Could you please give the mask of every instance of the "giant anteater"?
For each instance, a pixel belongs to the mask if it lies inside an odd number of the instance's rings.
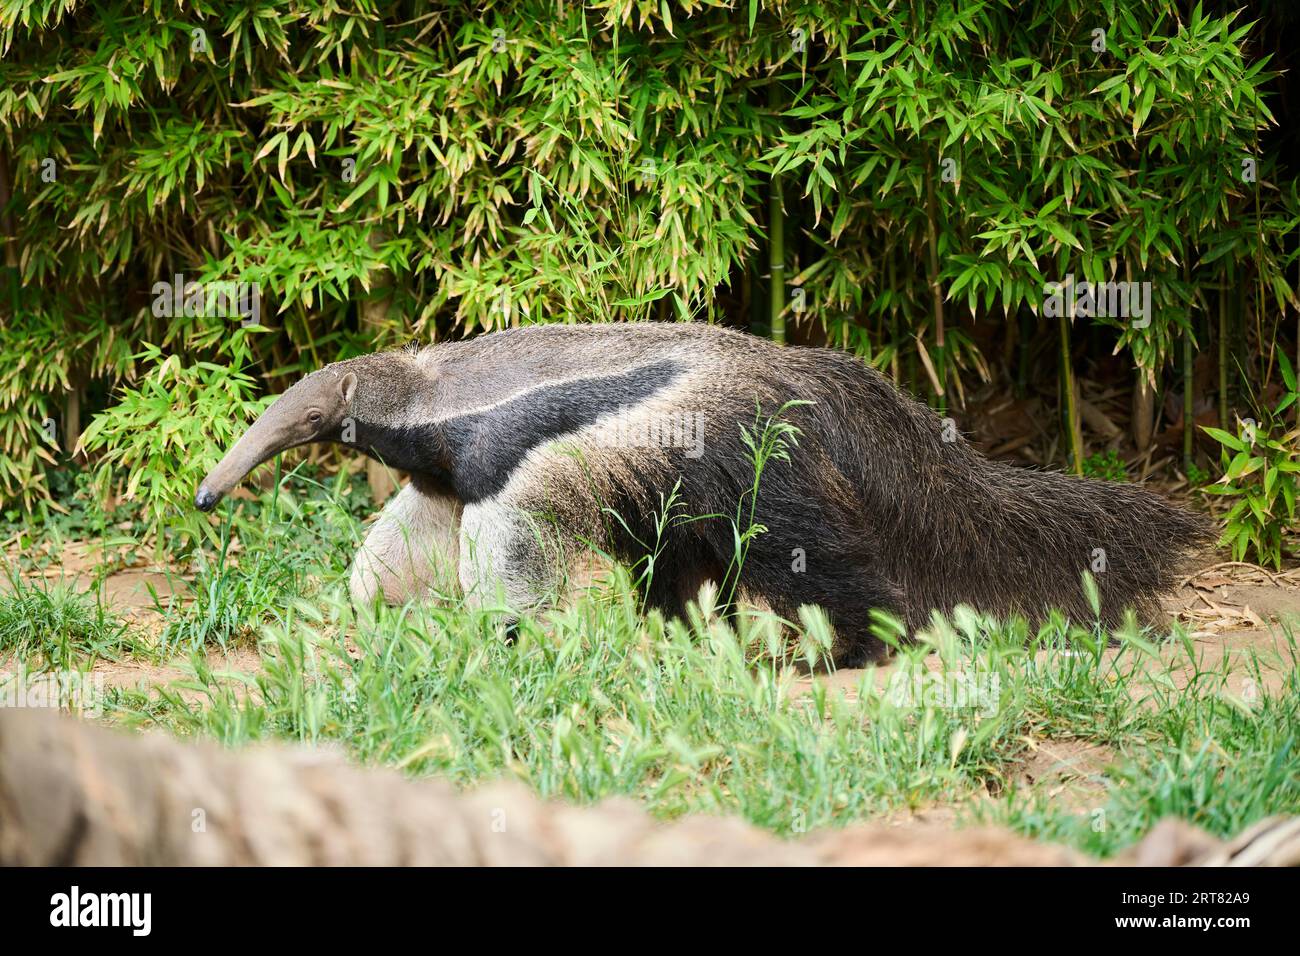
[[[504,597],[516,610],[548,603],[576,550],[595,546],[631,563],[656,553],[646,603],[678,616],[706,580],[761,600],[790,620],[804,603],[822,606],[836,629],[835,660],[845,666],[878,657],[884,646],[869,629],[873,607],[896,613],[911,629],[963,602],[981,611],[1039,619],[1052,606],[1077,619],[1091,618],[1080,573],[1095,570],[1105,625],[1116,625],[1127,606],[1149,621],[1158,612],[1157,597],[1209,538],[1208,522],[1139,487],[1084,479],[987,460],[938,416],[856,358],[833,350],[781,347],[752,336],[702,324],[527,326],[463,341],[369,355],[331,364],[293,385],[256,421],[198,488],[196,505],[207,511],[255,466],[287,448],[318,441],[344,442],[413,477],[381,514],[355,560],[350,584],[357,600],[404,601],[428,589],[439,557],[455,564],[468,601]],[[750,437],[771,417],[797,428],[759,477],[756,501],[747,497],[756,480]],[[736,518],[746,523],[761,525],[736,573]]]

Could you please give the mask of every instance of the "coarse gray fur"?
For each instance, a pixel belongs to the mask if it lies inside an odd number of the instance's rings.
[[[988,460],[926,408],[860,361],[839,351],[778,346],[742,333],[700,324],[612,324],[518,328],[463,341],[364,356],[331,365],[294,384],[255,424],[198,490],[199,507],[209,508],[255,465],[287,447],[312,441],[345,441],[413,477],[373,528],[354,565],[352,584],[357,599],[407,600],[431,585],[437,560],[452,563],[468,598],[533,608],[555,600],[557,583],[579,552],[595,546],[631,563],[657,551],[646,602],[676,616],[707,580],[762,600],[790,620],[804,603],[823,606],[838,632],[834,655],[840,665],[862,663],[884,650],[870,632],[872,608],[895,612],[912,630],[957,605],[1038,621],[1052,607],[1079,621],[1092,618],[1081,584],[1082,571],[1096,574],[1104,624],[1114,626],[1130,606],[1144,622],[1158,619],[1158,597],[1211,538],[1209,522],[1136,485],[1089,480]],[[782,418],[799,429],[787,461],[772,460],[761,477],[754,520],[763,527],[736,573],[733,520],[755,477],[741,434],[794,401]],[[714,516],[661,523],[666,503],[675,493],[678,516]]]

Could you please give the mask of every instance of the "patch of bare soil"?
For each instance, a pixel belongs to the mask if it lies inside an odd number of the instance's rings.
[[[1103,771],[1115,760],[1111,748],[1085,741],[1045,739],[1028,742],[1032,751],[1020,767],[1016,782],[1021,789],[1033,788],[1054,803],[1067,809],[1079,810],[1097,805],[1097,798],[1107,789]]]
[[[1110,748],[1086,741],[1041,739],[1024,741],[1030,749],[1010,781],[1018,792],[1034,791],[1067,811],[1084,813],[1104,802],[1107,785],[1104,772],[1116,757]],[[984,791],[962,804],[938,803],[919,808],[897,810],[876,820],[881,825],[913,831],[949,832],[978,805],[991,806],[1000,800],[1000,787],[998,793]]]
[[[134,691],[153,697],[160,687],[168,688],[183,700],[194,701],[202,698],[202,693],[180,685],[193,676],[187,659],[178,658],[163,664],[136,657],[126,656],[116,660],[97,658],[86,674],[97,691],[121,690]],[[255,647],[232,647],[225,651],[211,649],[206,654],[207,665],[218,680],[228,679],[238,695],[246,692],[243,678],[257,674],[261,667],[261,658]],[[0,656],[0,687],[23,670],[21,663],[10,656]]]
[[[114,573],[103,581],[103,591],[106,604],[120,611],[137,612],[142,610],[153,611],[158,600],[165,606],[171,600],[184,600],[187,579],[174,574],[134,568]]]
[[[39,570],[25,572],[23,577],[30,582],[62,587],[84,592],[95,591],[106,607],[136,625],[151,637],[159,628],[162,619],[156,607],[187,602],[187,587],[193,576],[167,567],[159,569],[138,556],[127,554],[120,549],[107,551],[94,541],[68,541],[54,554],[46,554],[54,560]],[[16,564],[17,555],[11,547],[4,557]],[[119,568],[105,575],[101,574],[106,565]],[[0,589],[9,583],[0,578]]]
[[[99,660],[90,673],[102,678],[104,689],[127,689],[150,694],[157,685],[170,686],[191,676],[187,662],[182,660],[158,664],[131,658],[116,661]],[[224,675],[254,675],[261,669],[261,657],[256,647],[232,647],[225,651],[213,649],[206,653],[207,664],[218,678]],[[200,696],[195,692],[181,688],[178,695],[188,700]]]
[[[1300,568],[1275,573],[1252,565],[1223,561],[1193,574],[1166,603],[1166,609],[1183,623],[1190,631],[1202,669],[1227,667],[1229,690],[1248,699],[1259,690],[1278,691],[1291,662],[1285,628],[1290,626],[1292,634],[1300,639]],[[1190,664],[1174,672],[1175,682],[1184,682],[1193,674]],[[1263,688],[1253,686],[1262,677]],[[1259,678],[1253,671],[1257,663],[1260,673]]]
[[[184,601],[190,576],[170,570],[158,570],[146,564],[141,564],[114,571],[102,580],[101,593],[107,607],[133,617],[140,611],[153,611],[159,600],[165,607],[171,600]],[[69,548],[68,559],[61,565],[48,567],[34,576],[43,578],[47,581],[57,581],[81,591],[95,590],[96,586],[95,573],[97,566],[93,558],[80,549],[73,551]]]

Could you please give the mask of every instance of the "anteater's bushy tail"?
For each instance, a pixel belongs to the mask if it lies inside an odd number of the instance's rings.
[[[876,523],[877,555],[901,594],[903,616],[912,628],[926,624],[933,609],[948,611],[960,603],[1000,615],[1016,613],[1040,622],[1050,608],[1060,609],[1076,621],[1094,618],[1082,585],[1083,571],[1091,571],[1097,583],[1103,624],[1119,625],[1128,607],[1146,624],[1163,620],[1158,600],[1209,547],[1214,537],[1212,522],[1136,485],[1085,479],[988,460],[956,432],[955,425],[902,393],[882,376],[856,363],[856,369],[843,366],[820,378],[819,428],[835,432],[841,468],[855,471],[864,510]]]
[[[909,580],[901,582],[908,599],[907,617],[912,625],[922,624],[930,609],[965,603],[994,613],[1018,613],[1040,621],[1048,608],[1058,608],[1077,622],[1094,616],[1082,587],[1082,573],[1089,570],[1097,582],[1103,624],[1118,626],[1128,607],[1146,624],[1163,620],[1157,596],[1170,590],[1213,540],[1212,524],[1205,518],[1179,508],[1154,493],[1134,485],[1086,479],[974,458],[971,470],[947,482],[948,494],[931,500],[934,512],[923,519],[940,545],[941,561],[932,563],[918,553],[899,564]]]

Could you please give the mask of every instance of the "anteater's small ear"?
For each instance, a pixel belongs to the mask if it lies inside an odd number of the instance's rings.
[[[350,405],[357,385],[357,379],[355,373],[349,372],[340,381],[339,388],[341,396],[345,405]]]

